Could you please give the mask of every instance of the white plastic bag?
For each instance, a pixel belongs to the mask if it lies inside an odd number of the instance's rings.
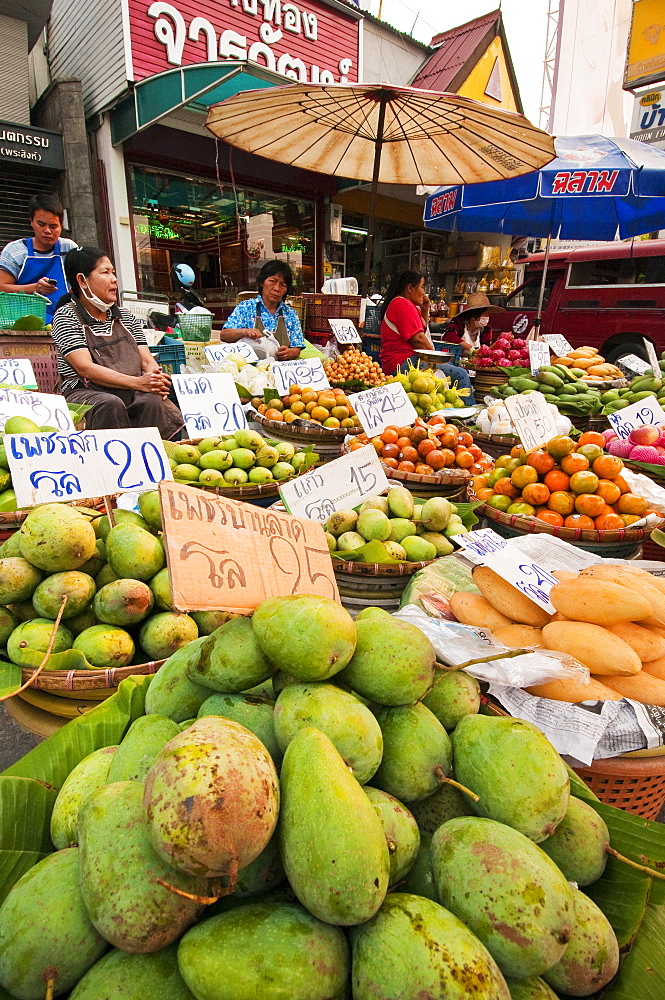
[[[256,340],[249,337],[243,337],[237,342],[249,345],[255,351],[257,356],[260,360],[273,359],[279,349],[280,345],[276,338],[271,333],[265,332],[260,340]]]

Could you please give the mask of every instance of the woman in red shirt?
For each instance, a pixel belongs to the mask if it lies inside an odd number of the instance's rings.
[[[428,332],[430,303],[425,290],[425,276],[419,272],[408,270],[403,272],[392,281],[381,308],[381,345],[380,356],[381,366],[386,374],[392,375],[410,360],[416,363],[416,350],[435,350]],[[449,364],[444,364],[439,367],[459,388],[466,388],[472,391],[466,401],[472,405],[474,401],[470,378],[465,369]]]

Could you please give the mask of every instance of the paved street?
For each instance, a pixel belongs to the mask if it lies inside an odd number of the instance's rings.
[[[10,766],[40,742],[38,738],[27,732],[17,725],[0,704],[0,773]]]

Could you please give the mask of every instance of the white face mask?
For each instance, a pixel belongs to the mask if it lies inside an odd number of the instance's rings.
[[[85,290],[81,287],[81,291],[84,297],[97,308],[101,311],[107,312],[111,308],[110,304],[106,303],[97,296],[90,290],[87,284]]]
[[[481,316],[478,321],[481,327],[484,327],[488,325],[489,321],[489,316]]]

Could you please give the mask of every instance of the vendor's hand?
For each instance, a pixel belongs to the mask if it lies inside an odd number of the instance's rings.
[[[300,355],[301,349],[282,346],[276,351],[275,359],[279,361],[296,360]]]
[[[259,340],[264,336],[264,333],[260,331],[256,328],[246,330],[242,330],[238,332],[238,336],[236,338],[237,342],[245,337],[249,337],[250,339]]]
[[[136,391],[149,392],[155,392],[160,395],[168,394],[168,383],[164,381],[166,377],[163,373],[147,372],[139,376],[134,379],[134,387]]]
[[[47,296],[53,293],[57,287],[55,283],[51,283],[48,278],[42,277],[35,283],[34,290],[35,292],[44,296]]]
[[[170,376],[162,371],[160,370],[155,372],[150,372],[151,378],[151,391],[164,397],[168,396],[171,386]]]

